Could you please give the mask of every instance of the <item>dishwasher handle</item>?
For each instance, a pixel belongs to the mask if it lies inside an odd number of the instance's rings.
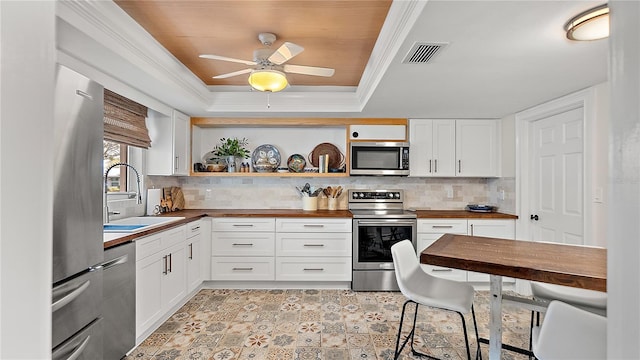
[[[111,268],[125,263],[128,262],[128,254],[126,254],[111,260],[103,263],[102,265],[103,267],[103,271],[105,271]]]

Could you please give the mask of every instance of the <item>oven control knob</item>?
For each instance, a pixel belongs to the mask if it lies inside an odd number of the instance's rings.
[[[363,193],[359,193],[359,197],[362,198],[364,198],[365,194]]]

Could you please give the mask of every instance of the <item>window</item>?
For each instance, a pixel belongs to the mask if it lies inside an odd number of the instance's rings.
[[[104,140],[103,143],[103,174],[111,165],[118,163],[127,163],[127,158],[128,146],[126,145],[117,143],[112,141]],[[112,168],[109,172],[107,180],[107,186],[108,192],[127,192],[127,168],[123,166]]]

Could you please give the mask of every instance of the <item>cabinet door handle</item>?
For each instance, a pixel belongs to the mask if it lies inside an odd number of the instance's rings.
[[[175,158],[175,163],[174,168],[176,169],[173,169],[177,171],[179,167],[179,158],[177,155]]]
[[[302,226],[306,227],[321,228],[325,226],[322,224],[305,224]]]
[[[434,162],[435,166],[434,167],[434,173],[437,173],[437,159],[435,159]]]
[[[470,236],[473,236],[474,234],[474,225],[472,224],[470,224]]]
[[[235,267],[231,269],[234,271],[252,271],[253,269],[253,267],[239,268]]]
[[[325,269],[321,268],[305,268],[302,270],[307,271],[322,271]]]
[[[232,246],[253,246],[253,243],[233,243]]]
[[[168,256],[169,260],[169,267],[168,272],[171,273],[172,271],[172,257],[171,252]]]
[[[163,256],[164,265],[163,268],[163,273],[164,275],[168,274],[168,267],[167,260],[168,256]]]
[[[430,158],[429,163],[429,173],[433,172],[432,171],[432,161]]]
[[[442,228],[453,228],[453,226],[451,225],[433,225],[432,228],[439,228],[437,229]]]
[[[253,224],[234,224],[231,226],[238,227],[253,227]]]
[[[430,270],[433,272],[450,272],[454,271],[452,269],[444,268],[437,268]]]
[[[461,173],[461,160],[458,160],[458,172]]]
[[[323,247],[326,245],[322,244],[305,244],[302,246],[307,247]]]
[[[193,243],[190,243],[189,246],[190,253],[189,255],[189,259],[193,259]]]

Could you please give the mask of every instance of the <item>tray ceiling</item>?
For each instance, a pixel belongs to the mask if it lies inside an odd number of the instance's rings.
[[[291,85],[358,86],[392,2],[391,0],[356,1],[275,1],[271,0],[251,1],[164,1],[160,0],[140,1],[129,1],[115,0],[118,5],[182,63],[207,85],[247,85],[247,74],[224,79],[212,79],[212,76],[245,69],[246,65],[224,61],[201,59],[198,54],[212,54],[245,60],[253,60],[253,50],[263,47],[258,38],[260,32],[271,32],[277,35],[277,41],[271,46],[274,50],[286,40],[304,47],[304,51],[287,63],[290,64],[335,68],[335,75],[329,78],[292,74],[286,74]]]

